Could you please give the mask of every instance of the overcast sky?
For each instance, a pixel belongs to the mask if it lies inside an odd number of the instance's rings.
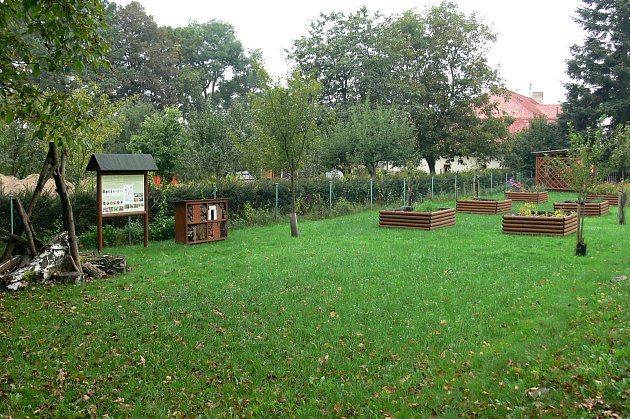
[[[489,62],[495,68],[500,64],[500,73],[509,89],[528,96],[531,91],[543,91],[545,103],[560,103],[566,98],[563,83],[568,81],[566,74],[566,61],[570,56],[569,46],[582,43],[584,32],[573,20],[577,7],[581,5],[581,0],[455,0],[461,10],[467,14],[474,12],[497,33],[497,40],[489,56]],[[276,77],[283,77],[290,69],[283,51],[291,47],[292,41],[307,34],[310,22],[317,19],[320,13],[343,10],[350,13],[364,4],[371,13],[378,11],[385,15],[399,14],[412,8],[421,13],[427,7],[439,4],[438,0],[302,0],[138,0],[159,25],[184,26],[192,20],[203,23],[213,19],[229,23],[235,27],[237,36],[246,49],[261,49],[267,70]],[[115,0],[117,4],[126,5],[131,0]]]

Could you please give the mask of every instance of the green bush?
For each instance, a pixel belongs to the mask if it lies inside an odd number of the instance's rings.
[[[278,215],[289,214],[291,207],[290,185],[287,179],[262,180],[248,182],[223,180],[216,182],[193,182],[178,186],[167,184],[161,187],[150,183],[148,201],[150,222],[149,235],[152,241],[174,238],[174,207],[176,202],[185,200],[206,199],[216,197],[229,199],[229,217],[232,225],[247,225],[268,223],[275,219],[276,198],[276,183],[278,191]],[[453,197],[455,193],[454,184],[457,177],[458,196],[472,194],[473,179],[478,175],[481,191],[490,189],[490,175],[493,174],[493,190],[502,190],[505,185],[505,170],[484,170],[486,171],[448,173],[434,176],[432,186],[432,176],[424,173],[417,174],[410,180],[406,180],[402,174],[376,176],[372,181],[373,204],[377,206],[402,206],[403,187],[410,189],[411,199],[418,202],[431,198],[432,187],[434,197]],[[344,178],[331,180],[324,177],[300,178],[296,183],[297,213],[310,218],[323,218],[355,211],[370,204],[370,181],[368,177],[351,176]],[[96,191],[82,191],[71,196],[77,232],[88,246],[96,243],[91,234],[95,232],[96,218]],[[36,235],[41,238],[49,238],[61,231],[61,207],[56,194],[42,196],[33,212],[32,219]],[[0,230],[9,230],[9,196],[0,194]],[[127,217],[107,218],[105,224],[123,232],[117,234],[125,244],[127,240]],[[26,208],[31,198],[31,193],[23,193],[18,195]],[[22,221],[14,210],[14,227],[19,227]],[[141,217],[132,217],[132,221],[142,228]],[[333,211],[330,210],[331,186],[332,192]],[[137,233],[142,238],[141,233],[131,232],[134,242]],[[113,231],[107,226],[108,234],[114,235]]]

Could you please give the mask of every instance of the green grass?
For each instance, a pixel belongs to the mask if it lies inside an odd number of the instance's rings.
[[[149,248],[136,247],[106,248],[107,253],[126,255],[133,270],[129,274],[80,286],[37,287],[20,293],[0,294],[0,416],[176,416],[349,416],[354,415],[411,417],[476,415],[487,416],[602,416],[609,412],[628,417],[629,376],[628,281],[610,283],[611,278],[630,274],[630,227],[617,225],[615,208],[609,216],[586,219],[587,258],[573,256],[575,238],[516,236],[501,234],[501,216],[457,214],[457,226],[430,232],[379,228],[377,210],[326,220],[301,222],[301,238],[291,238],[288,224],[230,230],[229,240],[193,246],[176,245],[173,241],[151,243]],[[550,202],[571,198],[566,194],[550,194]]]

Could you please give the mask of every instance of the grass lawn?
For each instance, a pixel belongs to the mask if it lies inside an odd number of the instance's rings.
[[[456,226],[434,231],[378,228],[378,210],[328,220],[300,222],[301,238],[291,238],[289,224],[231,230],[228,241],[186,246],[168,242],[152,242],[147,250],[140,246],[105,249],[109,254],[125,254],[133,270],[125,275],[81,286],[59,285],[0,295],[0,417],[93,415],[118,417],[259,416],[384,416],[411,417],[476,415],[485,416],[627,416],[630,392],[629,280],[611,283],[611,278],[630,274],[630,226],[617,226],[615,206],[608,216],[586,219],[587,257],[574,257],[575,234],[566,238],[502,235],[500,215],[457,214]],[[542,209],[551,209],[554,201],[571,199],[573,195],[553,193]]]

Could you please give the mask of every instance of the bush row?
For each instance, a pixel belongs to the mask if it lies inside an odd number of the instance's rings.
[[[255,219],[267,219],[276,214],[276,190],[277,194],[277,214],[286,214],[290,212],[291,202],[289,180],[258,180],[247,182],[224,181],[216,183],[194,183],[185,185],[160,187],[152,184],[149,189],[150,236],[153,240],[171,238],[174,226],[173,218],[175,202],[189,199],[228,198],[230,218],[233,222],[250,223]],[[491,187],[495,191],[505,189],[506,172],[502,170],[488,170],[481,172],[450,173],[433,176],[426,174],[416,174],[408,179],[401,175],[380,176],[372,180],[372,201],[375,206],[402,206],[404,194],[411,194],[412,201],[422,201],[433,197],[452,198],[457,191],[458,196],[471,195],[474,179],[478,178],[481,191],[486,194]],[[363,177],[349,177],[340,179],[312,178],[299,179],[296,183],[296,210],[299,215],[330,213],[332,195],[332,209],[342,206],[337,213],[346,213],[349,207],[353,208],[370,205],[370,179]],[[37,236],[47,238],[62,230],[62,223],[60,203],[56,195],[43,195],[33,211],[32,220]],[[96,222],[96,192],[76,192],[72,197],[77,234],[93,233]],[[9,197],[0,193],[0,230],[10,230]],[[128,222],[126,217],[105,220],[106,224],[115,228],[126,227]],[[18,196],[25,207],[29,204],[30,194],[23,193]],[[22,223],[14,209],[14,227]]]

